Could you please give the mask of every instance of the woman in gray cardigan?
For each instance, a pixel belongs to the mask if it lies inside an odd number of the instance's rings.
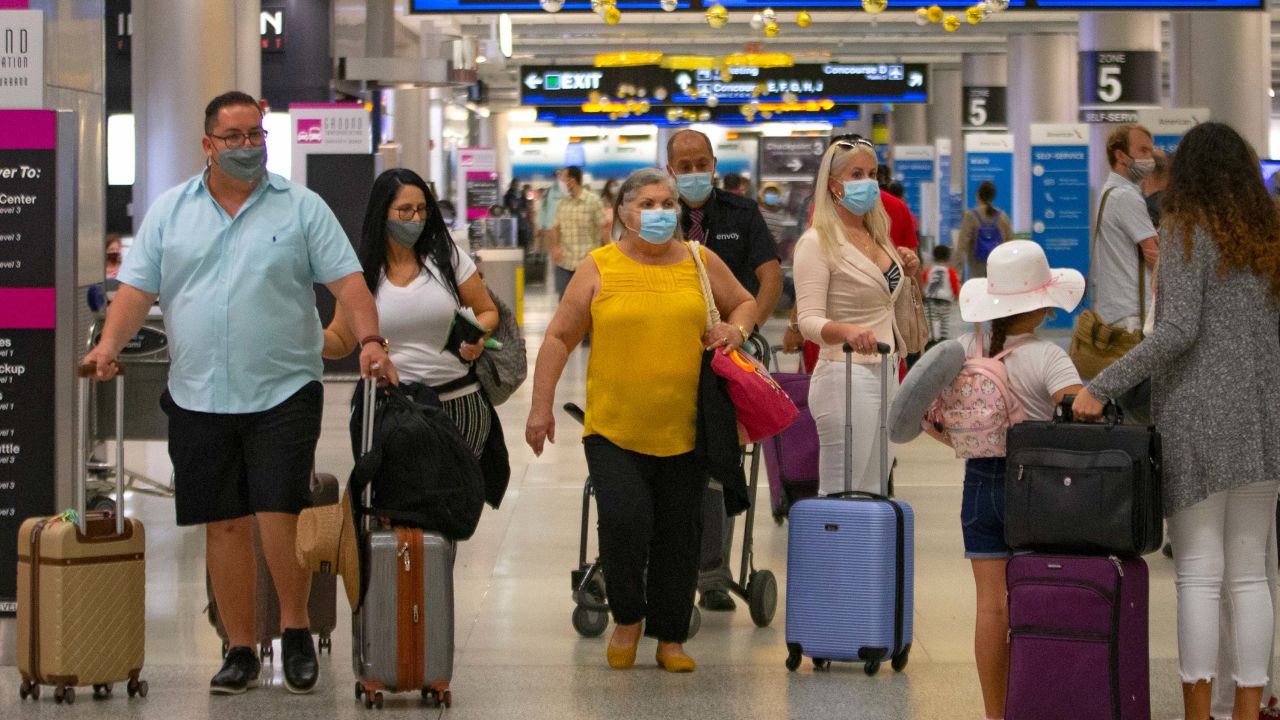
[[[1163,198],[1162,247],[1154,334],[1094,379],[1075,401],[1074,413],[1086,419],[1099,417],[1103,404],[1151,376],[1153,414],[1163,437],[1163,500],[1175,552],[1180,666],[1187,720],[1208,718],[1218,652],[1220,596],[1225,588],[1234,609],[1231,628],[1238,661],[1233,677],[1220,679],[1236,686],[1233,718],[1256,718],[1268,671],[1274,612],[1264,569],[1269,530],[1280,484],[1280,246],[1280,217],[1262,182],[1255,152],[1230,126],[1207,122],[1188,131],[1174,156],[1170,185]]]

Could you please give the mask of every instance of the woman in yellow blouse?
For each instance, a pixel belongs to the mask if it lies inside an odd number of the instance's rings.
[[[692,672],[696,663],[684,653],[698,572],[701,504],[707,476],[694,458],[698,381],[704,349],[740,346],[757,311],[752,297],[713,252],[702,250],[715,302],[725,321],[706,332],[707,309],[690,247],[679,239],[678,194],[671,176],[655,168],[634,172],[621,186],[614,207],[613,243],[595,250],[579,265],[550,324],[537,359],[526,441],[539,456],[546,440],[555,440],[554,393],[570,352],[589,331],[592,337],[588,370],[584,445],[599,512],[599,542],[610,607],[616,626],[607,651],[609,666],[621,669],[633,666],[641,632],[658,640],[656,661],[669,672]]]
[[[880,383],[876,345],[884,342],[897,352],[899,336],[895,321],[894,306],[906,278],[916,276],[920,262],[913,250],[894,248],[889,239],[889,219],[882,204],[876,176],[878,158],[871,142],[862,139],[837,141],[828,149],[816,177],[814,221],[798,242],[793,262],[800,332],[822,348],[810,382],[810,406],[820,437],[819,490],[823,495],[843,491],[845,454],[843,430],[847,394],[852,395],[853,425],[852,471],[854,490],[879,492],[878,420],[880,415]],[[855,349],[852,386],[846,389],[844,342]],[[888,401],[897,393],[896,373],[892,375]]]

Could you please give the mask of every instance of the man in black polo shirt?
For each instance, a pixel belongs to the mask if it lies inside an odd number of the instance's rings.
[[[703,133],[686,129],[672,134],[667,145],[668,171],[675,178],[680,193],[682,227],[686,238],[702,242],[723,259],[740,283],[755,296],[758,312],[755,325],[762,326],[772,314],[782,290],[782,271],[773,239],[755,201],[732,193],[714,189],[715,157],[711,142]],[[727,590],[732,577],[728,566],[733,532],[732,518],[726,517],[721,488],[711,484],[704,496],[704,534],[702,568],[699,584],[701,606],[709,610],[728,611],[736,607]]]

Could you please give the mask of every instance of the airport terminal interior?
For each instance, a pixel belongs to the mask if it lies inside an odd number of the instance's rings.
[[[698,665],[692,674],[665,673],[654,661],[655,640],[641,639],[636,667],[622,672],[605,663],[612,621],[578,609],[573,591],[585,521],[588,563],[597,558],[596,507],[583,519],[587,465],[578,421],[561,406],[585,403],[591,345],[573,349],[555,394],[556,441],[537,457],[524,440],[533,397],[533,366],[559,302],[547,197],[564,195],[565,167],[581,170],[581,185],[596,196],[645,167],[668,169],[671,137],[685,128],[702,132],[716,159],[715,190],[761,208],[785,279],[778,308],[759,330],[773,372],[796,373],[801,354],[783,351],[795,296],[792,256],[810,215],[821,158],[841,135],[874,147],[886,194],[897,191],[915,229],[908,236],[926,267],[938,246],[955,246],[980,189],[989,186],[1014,238],[1038,243],[1051,266],[1090,274],[1090,244],[1109,167],[1108,135],[1123,123],[1143,125],[1154,149],[1173,155],[1183,134],[1208,121],[1229,124],[1254,149],[1269,194],[1280,166],[1280,108],[1273,88],[1280,10],[1271,0],[495,0],[0,0],[0,549],[0,718],[351,718],[364,716],[466,718],[753,718],[927,720],[987,717],[974,660],[977,600],[960,521],[965,465],[952,450],[925,436],[895,447],[894,495],[915,510],[913,638],[907,666],[869,674],[861,661],[787,665],[788,520],[772,508],[762,445],[746,446],[744,463],[754,491],[752,515],[738,516],[728,565],[737,583],[767,569],[777,581],[776,598],[762,610],[740,593],[731,612],[699,608],[685,649]],[[264,661],[260,687],[237,697],[209,694],[224,649],[208,613],[205,530],[176,525],[166,418],[157,402],[168,376],[167,327],[157,305],[121,358],[126,370],[123,504],[111,498],[116,444],[109,384],[95,385],[92,418],[78,420],[75,367],[101,331],[106,302],[119,297],[115,271],[133,248],[152,202],[205,169],[203,111],[210,99],[233,88],[261,101],[267,171],[318,194],[356,246],[375,176],[394,167],[414,170],[430,187],[458,250],[474,258],[491,292],[513,312],[525,342],[530,375],[497,410],[510,456],[510,484],[500,508],[485,507],[474,536],[458,544],[454,571],[454,657],[449,708],[426,704],[416,692],[388,693],[378,710],[358,698],[350,604],[338,582],[336,626],[320,654],[316,690],[297,695],[284,688],[281,642]],[[19,669],[18,530],[24,520],[76,507],[82,432],[92,457],[86,509],[119,507],[145,525],[145,697],[128,697],[122,681],[103,699],[84,686],[73,704],[55,701],[52,687],[29,699]],[[1174,561],[1158,549],[1148,554],[1150,717],[1183,718]],[[314,469],[346,483],[354,465],[347,425],[359,367],[354,356],[325,364],[323,416]],[[1066,350],[1078,312],[1057,311],[1039,334]],[[941,321],[952,338],[968,329],[952,306]],[[326,324],[334,315],[333,296],[320,289],[316,313]]]

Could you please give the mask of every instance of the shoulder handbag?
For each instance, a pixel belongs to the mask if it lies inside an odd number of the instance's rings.
[[[902,343],[900,350],[903,354],[914,354],[922,352],[932,336],[924,311],[924,295],[916,277],[907,275],[904,271],[901,283],[903,284],[895,301],[894,310],[895,315],[894,324]]]
[[[527,378],[528,366],[524,339],[516,320],[514,312],[489,289],[489,294],[499,312],[499,323],[492,336],[502,344],[501,349],[486,349],[475,362],[474,370],[491,404],[495,406],[504,403]]]
[[[1129,331],[1117,326],[1105,323],[1091,308],[1096,306],[1096,282],[1091,268],[1089,282],[1089,292],[1090,308],[1082,311],[1077,319],[1069,349],[1069,355],[1083,380],[1088,381],[1096,376],[1139,344],[1143,338],[1141,330]],[[1090,267],[1092,268],[1096,253],[1096,244],[1101,231],[1101,223],[1107,200],[1114,187],[1103,194],[1090,246]],[[1137,248],[1139,267],[1138,272],[1139,318],[1145,318],[1145,262],[1140,248]]]
[[[740,437],[751,443],[774,436],[790,425],[798,415],[798,409],[759,360],[737,347],[726,354],[717,350],[712,351],[711,370],[726,381],[728,394],[735,407]],[[707,312],[706,331],[710,330],[721,321],[697,241],[690,242],[689,247],[696,265]]]

